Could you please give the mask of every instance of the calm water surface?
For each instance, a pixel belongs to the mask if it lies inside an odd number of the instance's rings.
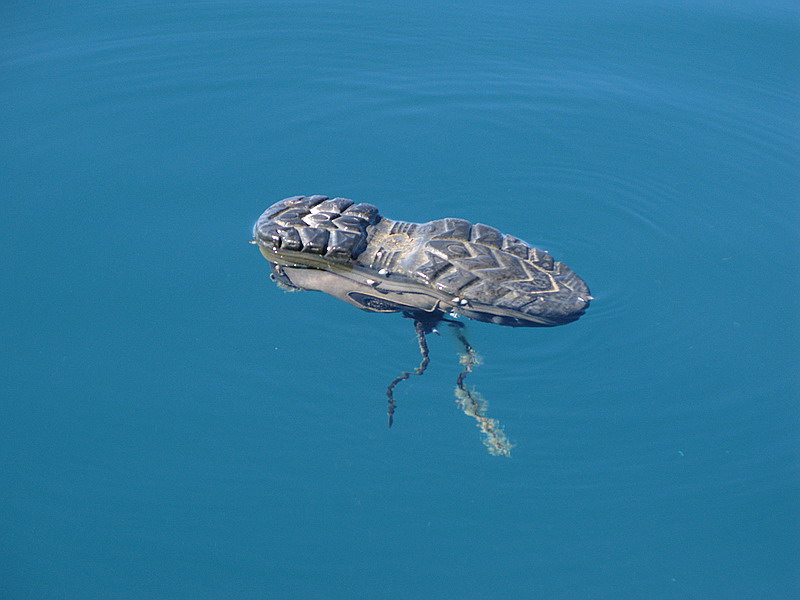
[[[606,3],[356,2],[5,2],[0,9],[0,179],[2,183],[2,360],[0,592],[4,598],[434,598],[783,599],[800,595],[799,351],[800,17],[792,1],[617,2]],[[470,377],[515,445],[510,459],[488,455],[472,422],[453,402],[458,348],[449,333],[430,337],[432,364],[426,375],[398,386],[395,427],[386,429],[384,385],[419,360],[411,323],[395,315],[369,315],[319,293],[282,293],[268,279],[267,264],[248,240],[257,215],[280,197],[314,192],[376,203],[389,218],[419,222],[451,215],[489,224],[549,250],[586,279],[597,299],[580,322],[552,329],[515,329],[470,322],[467,333],[485,361]]]

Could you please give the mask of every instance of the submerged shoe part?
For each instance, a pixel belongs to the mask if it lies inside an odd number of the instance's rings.
[[[591,299],[587,285],[566,265],[553,259],[551,255],[492,227],[455,218],[446,218],[420,224],[393,220],[381,216],[375,206],[366,203],[356,204],[348,199],[317,195],[290,197],[274,204],[262,214],[254,228],[254,239],[272,267],[274,280],[285,287],[322,291],[370,312],[403,312],[430,320],[451,312],[482,321],[511,326],[554,326],[572,322],[583,314]]]

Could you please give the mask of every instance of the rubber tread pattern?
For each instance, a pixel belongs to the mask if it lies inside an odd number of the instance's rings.
[[[317,195],[291,197],[277,203],[267,209],[256,224],[254,235],[259,243],[268,247],[279,256],[281,251],[299,252],[324,258],[331,263],[359,265],[379,281],[380,277],[409,281],[414,294],[425,294],[425,289],[450,297],[447,302],[471,317],[509,325],[557,324],[578,318],[590,301],[588,286],[573,271],[546,252],[531,246],[515,236],[505,235],[493,227],[456,218],[445,218],[421,224],[383,219],[375,206],[365,203],[355,204],[352,200]],[[490,311],[489,306],[519,314],[516,318]]]
[[[254,232],[257,238],[268,244],[274,252],[284,250],[319,255],[337,263],[347,262],[356,258],[367,244],[366,228],[380,218],[377,208],[367,203],[354,205],[353,201],[345,198],[331,198],[321,195],[309,196],[297,196],[285,199],[269,208],[260,218]]]

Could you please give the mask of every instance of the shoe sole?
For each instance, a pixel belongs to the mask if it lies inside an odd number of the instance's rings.
[[[286,287],[322,291],[370,312],[407,312],[436,317],[445,313],[454,313],[478,320],[509,326],[557,326],[574,321],[582,315],[592,299],[586,283],[563,263],[554,260],[550,254],[489,226],[456,218],[446,218],[420,224],[383,218],[375,206],[346,199],[316,195],[286,198],[274,204],[261,215],[254,228],[254,239],[263,255],[272,265],[273,279]]]

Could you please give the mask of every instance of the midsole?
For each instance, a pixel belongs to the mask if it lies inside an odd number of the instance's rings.
[[[267,260],[288,268],[308,268],[331,272],[363,286],[393,302],[403,303],[401,295],[408,294],[435,298],[436,304],[423,309],[426,313],[436,309],[445,312],[462,313],[468,316],[473,313],[502,317],[518,321],[520,312],[495,306],[471,302],[446,294],[427,285],[418,283],[401,276],[396,276],[390,279],[377,274],[371,269],[355,264],[336,263],[320,257],[288,251],[280,253],[273,252],[268,248],[260,245],[260,250]],[[552,321],[534,318],[527,314],[525,320],[537,322],[544,326],[551,325]],[[314,286],[309,287],[301,284],[299,287],[310,289],[318,289]],[[337,294],[342,299],[352,304],[357,304],[348,299]],[[292,281],[292,274],[290,270],[287,274]]]

